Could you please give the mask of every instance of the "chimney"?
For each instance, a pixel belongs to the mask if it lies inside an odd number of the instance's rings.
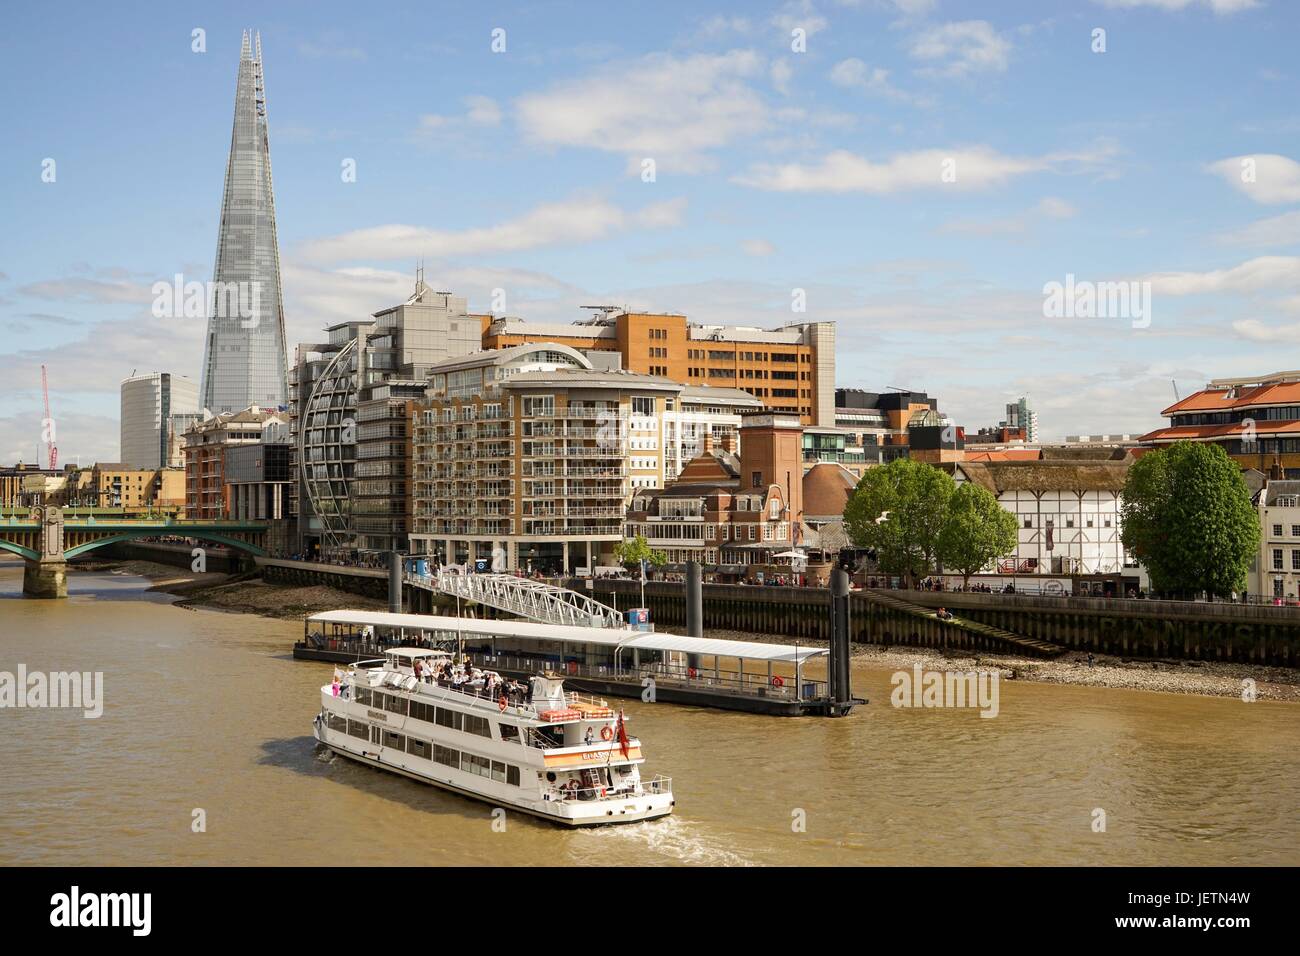
[[[737,440],[736,432],[732,430],[728,430],[723,433],[721,440],[721,446],[723,451],[729,454],[736,454],[737,450]]]
[[[1279,481],[1284,479],[1284,471],[1281,464],[1280,456],[1275,456],[1270,467],[1269,478],[1271,480]]]
[[[702,454],[707,455],[713,454],[714,450],[714,442],[712,430],[707,428],[703,437]]]

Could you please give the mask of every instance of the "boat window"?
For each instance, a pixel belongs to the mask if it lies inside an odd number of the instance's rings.
[[[405,714],[407,702],[405,698],[393,694],[385,695],[385,710],[397,714]]]
[[[492,761],[491,766],[491,775],[493,780],[499,782],[505,782],[506,778],[506,765],[500,761]]]
[[[411,718],[433,723],[435,722],[435,712],[436,708],[432,705],[417,701],[410,701],[409,714]]]
[[[440,726],[446,727],[457,730],[461,730],[463,714],[461,712],[439,707],[436,710],[436,723]]]
[[[500,739],[505,742],[517,742],[520,740],[519,727],[510,724],[502,723],[499,725]]]
[[[327,718],[327,726],[330,730],[342,732],[346,732],[347,726],[347,719],[343,716],[331,713]]]
[[[354,720],[348,720],[348,734],[357,738],[364,740],[369,739],[370,733],[370,726],[366,723]]]
[[[507,775],[507,783],[514,786],[520,786],[520,769],[516,766],[508,764],[506,769]]]
[[[465,714],[463,718],[463,728],[464,732],[473,734],[491,739],[490,721],[486,718],[468,714]]]
[[[398,750],[405,750],[405,743],[406,739],[403,735],[390,731],[384,731],[383,746]]]
[[[373,692],[373,698],[372,702],[375,709],[383,710],[386,706],[387,695],[380,692]]]
[[[461,769],[465,771],[486,777],[491,777],[491,767],[492,761],[488,758],[473,754],[466,753],[462,753],[462,764]]]
[[[407,737],[407,752],[412,755],[426,759],[429,759],[431,746],[428,742],[411,737]]]
[[[434,744],[433,749],[433,758],[435,762],[452,767],[459,767],[460,763],[460,753],[456,749]]]
[[[383,728],[377,726],[373,726],[369,729],[371,730],[371,735],[370,739],[372,744],[381,745],[382,743]]]
[[[369,706],[372,702],[372,690],[367,687],[355,686],[355,698],[358,703]]]

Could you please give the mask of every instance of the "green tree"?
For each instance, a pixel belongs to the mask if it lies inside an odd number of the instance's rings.
[[[1147,569],[1155,592],[1189,595],[1204,592],[1220,597],[1245,588],[1249,567],[1258,550],[1260,538],[1259,519],[1238,465],[1219,446],[1201,443],[1182,442],[1145,455],[1132,465],[1125,480],[1121,513],[1123,543]]]
[[[651,567],[659,568],[667,563],[667,557],[665,553],[651,548],[645,536],[638,534],[635,538],[622,541],[616,544],[614,548],[614,553],[619,562],[629,569],[637,568],[642,560],[646,560]]]
[[[1017,517],[1000,505],[993,494],[984,488],[968,481],[957,487],[949,503],[947,519],[940,533],[938,552],[944,567],[962,573],[964,587],[969,586],[969,577],[1000,557],[1015,551],[1018,539]]]
[[[875,550],[879,567],[888,573],[902,575],[909,584],[934,567],[940,534],[945,522],[949,501],[955,488],[950,475],[928,464],[901,457],[886,465],[869,469],[862,477],[845,507],[843,524],[856,547]]]

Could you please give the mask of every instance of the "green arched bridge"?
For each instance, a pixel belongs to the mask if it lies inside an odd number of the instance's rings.
[[[240,550],[256,556],[265,556],[264,541],[268,526],[264,523],[233,520],[204,521],[162,518],[110,519],[65,515],[56,508],[37,508],[29,516],[0,518],[0,550],[25,558],[24,594],[51,597],[66,596],[66,561],[107,545],[136,539],[169,536],[191,538]]]

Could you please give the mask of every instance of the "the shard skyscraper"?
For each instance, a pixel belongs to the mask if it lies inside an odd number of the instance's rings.
[[[241,410],[251,405],[273,408],[287,404],[287,363],[280,273],[260,35],[250,44],[249,32],[244,32],[238,73],[232,138],[227,169],[208,317],[200,395],[201,406],[214,414]]]

